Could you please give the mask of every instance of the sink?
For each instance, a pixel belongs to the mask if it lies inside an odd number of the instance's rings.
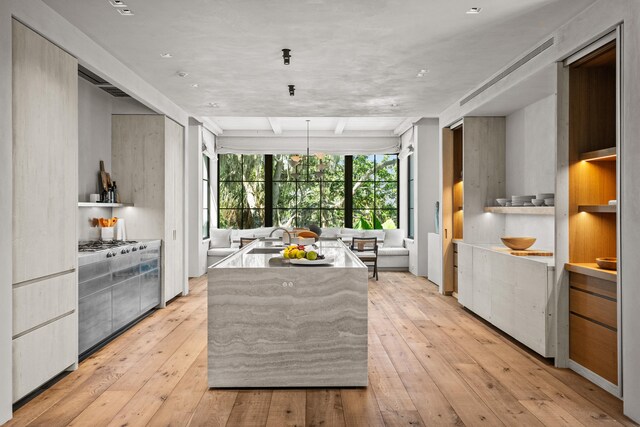
[[[257,247],[252,249],[246,254],[278,254],[285,248],[283,247]]]

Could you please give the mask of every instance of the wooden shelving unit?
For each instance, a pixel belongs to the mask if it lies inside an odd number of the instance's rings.
[[[580,154],[580,161],[616,161],[617,157],[617,152],[616,147],[608,147],[610,148],[601,149],[587,152]]]
[[[578,205],[578,212],[595,213],[610,213],[615,214],[617,211],[617,205],[610,205]]]
[[[77,207],[84,208],[90,208],[94,207],[103,208],[112,208],[127,207],[131,207],[135,205],[128,203],[102,203],[96,202],[98,203],[86,202],[79,202]]]
[[[598,278],[604,280],[615,282],[617,281],[617,271],[612,270],[608,270],[600,268],[596,263],[566,263],[565,266],[565,270],[575,273]]]
[[[608,200],[617,200],[617,69],[616,46],[613,42],[569,66],[569,263],[564,265],[569,274],[569,352],[570,364],[576,365],[579,372],[585,368],[598,376],[602,386],[619,384],[618,367],[619,353],[617,319],[618,315],[617,272],[599,268],[594,262],[597,257],[617,257],[617,206],[608,204]]]
[[[541,207],[485,207],[485,212],[500,214],[507,214],[530,215],[555,215],[555,207],[539,206]]]

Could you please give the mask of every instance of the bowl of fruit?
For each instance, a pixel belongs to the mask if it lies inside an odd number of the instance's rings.
[[[319,253],[316,247],[312,245],[307,246],[301,245],[290,245],[281,252],[284,259],[289,260],[290,264],[301,265],[325,265],[333,263],[334,259]]]

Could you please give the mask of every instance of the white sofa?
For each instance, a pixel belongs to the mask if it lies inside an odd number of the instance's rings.
[[[346,244],[350,244],[352,237],[376,237],[379,243],[378,258],[378,267],[380,271],[389,270],[406,271],[409,267],[409,251],[404,245],[405,230],[359,230],[347,228],[323,228],[320,240],[342,239]],[[240,237],[251,238],[268,237],[275,227],[262,227],[251,229],[240,230],[234,229],[211,229],[210,236],[210,247],[207,253],[207,265],[211,266],[239,250]],[[274,236],[281,237],[283,231],[275,231]]]

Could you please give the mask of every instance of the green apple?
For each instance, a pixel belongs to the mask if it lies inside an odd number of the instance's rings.
[[[307,260],[313,261],[317,259],[318,257],[318,256],[317,252],[313,251],[310,251],[306,253],[306,256]]]

